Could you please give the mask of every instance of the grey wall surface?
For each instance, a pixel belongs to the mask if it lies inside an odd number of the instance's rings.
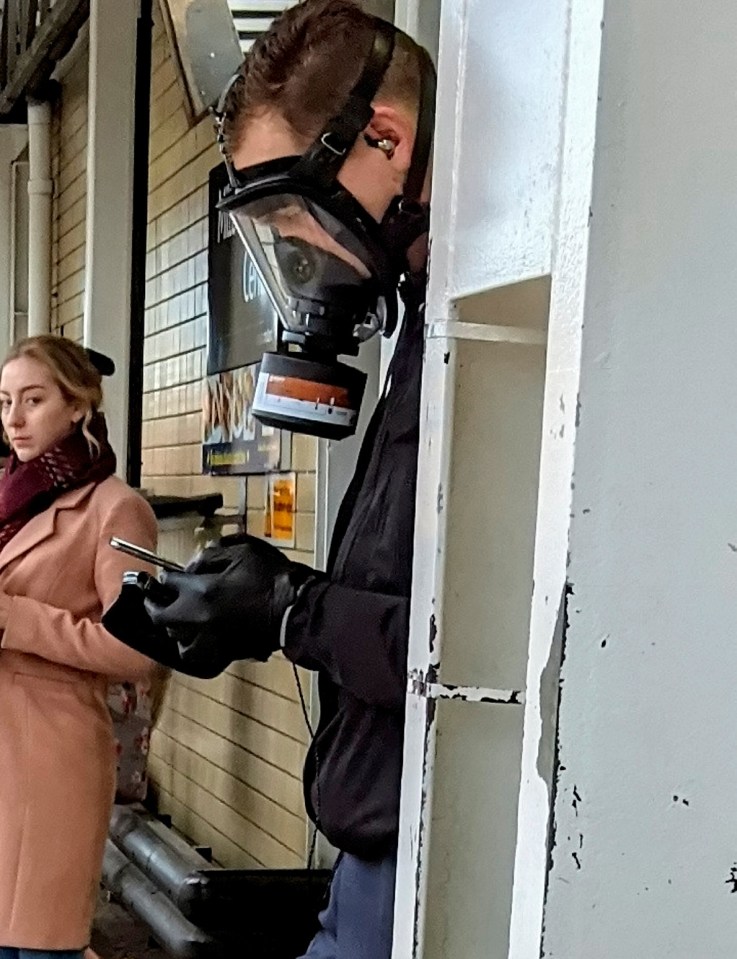
[[[737,765],[735,758],[737,647],[737,445],[734,440],[737,352],[737,117],[734,80],[737,15],[732,0],[685,0],[675,8],[668,0],[607,2],[603,24],[603,52],[574,483],[568,618],[562,674],[557,793],[543,954],[548,959],[733,959],[737,946]]]

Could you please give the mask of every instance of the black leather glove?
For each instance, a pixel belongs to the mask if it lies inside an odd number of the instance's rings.
[[[147,625],[142,627],[141,610],[136,610],[129,628],[126,624],[126,611],[119,608],[121,602],[132,603],[125,593],[103,617],[103,624],[116,637],[164,665],[184,673],[202,678],[211,678],[222,672],[231,662],[241,659],[267,660],[278,647],[281,624],[286,611],[295,601],[300,588],[317,573],[309,567],[290,561],[280,550],[255,537],[240,534],[223,538],[217,545],[207,549],[189,564],[185,572],[166,572],[160,577],[165,592],[153,591],[141,602]]]
[[[164,628],[155,626],[145,607],[146,596],[151,592],[161,592],[161,585],[157,580],[147,574],[126,574],[120,595],[102,617],[102,623],[109,633],[130,647],[162,664],[175,669],[180,668],[181,658],[178,643]],[[202,678],[211,678],[223,670],[203,662],[203,669],[210,667],[209,677],[202,674]],[[160,594],[160,602],[174,601],[174,595]]]

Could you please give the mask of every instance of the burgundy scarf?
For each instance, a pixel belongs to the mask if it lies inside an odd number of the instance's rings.
[[[115,454],[109,444],[104,417],[98,412],[89,424],[89,431],[99,444],[99,450],[91,453],[87,440],[79,427],[57,444],[30,461],[22,463],[11,453],[0,481],[0,551],[16,535],[31,518],[47,509],[60,494],[93,482],[100,482],[115,472],[116,464]]]

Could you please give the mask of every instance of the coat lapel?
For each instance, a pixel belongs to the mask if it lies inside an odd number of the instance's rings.
[[[88,497],[96,484],[89,483],[84,486],[61,495],[46,510],[30,519],[22,528],[6,545],[0,552],[0,571],[14,561],[53,535],[56,523],[56,516],[60,510],[75,508]]]

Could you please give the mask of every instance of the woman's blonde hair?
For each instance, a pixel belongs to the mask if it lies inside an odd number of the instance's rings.
[[[90,424],[102,405],[103,397],[100,373],[91,361],[85,349],[73,341],[53,334],[43,334],[22,339],[14,345],[4,359],[0,371],[11,361],[23,357],[30,358],[46,366],[67,401],[78,404],[85,412],[80,427],[93,455],[99,452],[100,444],[90,431]]]

